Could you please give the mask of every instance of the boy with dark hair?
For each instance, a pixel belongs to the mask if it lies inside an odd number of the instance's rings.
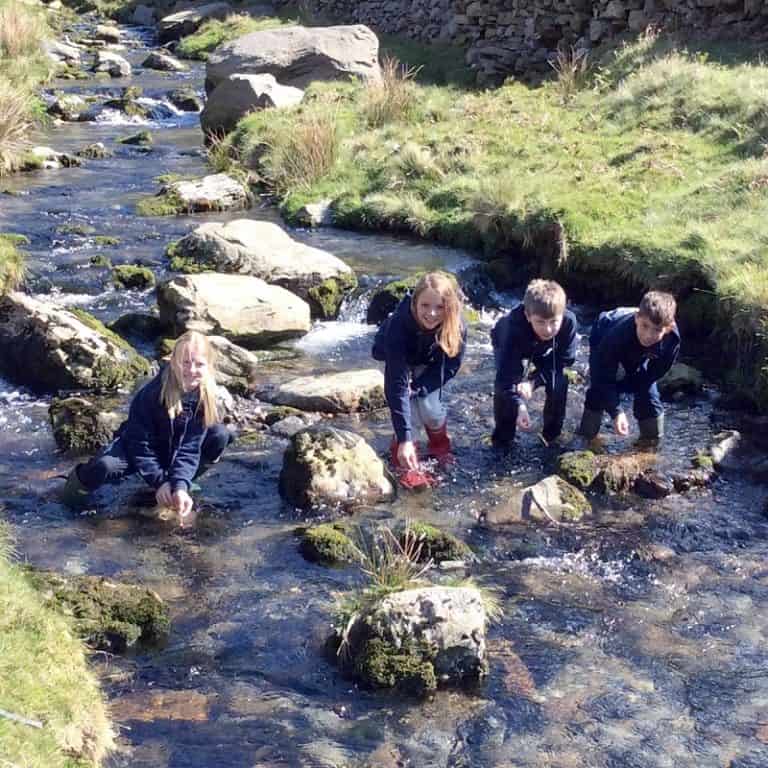
[[[644,295],[638,308],[620,308],[600,314],[593,327],[590,337],[590,385],[587,391],[579,434],[590,440],[596,436],[601,426],[603,411],[607,411],[613,419],[616,432],[621,435],[629,434],[629,422],[620,405],[620,394],[628,393],[633,395],[633,411],[638,423],[641,438],[654,439],[662,437],[664,429],[664,410],[659,395],[656,382],[667,373],[678,357],[680,348],[680,334],[675,322],[676,302],[670,293],[651,291]]]
[[[496,377],[494,391],[494,409],[495,427],[492,438],[494,445],[504,449],[509,448],[515,436],[518,424],[523,429],[530,429],[530,419],[525,402],[539,386],[545,386],[546,396],[543,414],[543,439],[548,443],[556,439],[561,432],[565,414],[568,386],[564,368],[573,364],[576,356],[576,319],[572,312],[566,309],[566,295],[561,286],[553,281],[538,279],[532,281],[527,287],[522,304],[513,309],[496,323],[491,334],[496,364]]]

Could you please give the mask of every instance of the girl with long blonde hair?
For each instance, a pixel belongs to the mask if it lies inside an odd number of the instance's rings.
[[[443,401],[444,386],[458,373],[464,354],[466,331],[462,318],[462,299],[460,290],[453,277],[441,272],[429,272],[418,281],[412,294],[405,297],[377,332],[372,352],[374,358],[385,362],[385,394],[390,410],[395,435],[391,447],[391,461],[404,487],[416,489],[432,485],[434,480],[421,466],[414,442],[414,424],[422,423],[427,435],[427,455],[443,463],[452,462],[451,443],[447,431],[447,410]]]
[[[71,472],[64,489],[63,501],[70,506],[79,507],[86,503],[90,494],[105,483],[116,484],[129,475],[137,473],[154,489],[158,505],[174,509],[182,519],[192,511],[193,503],[190,493],[193,479],[219,460],[232,437],[227,428],[218,422],[214,373],[215,355],[207,336],[190,330],[177,339],[168,364],[159,374],[141,388],[131,402],[128,418],[119,428],[113,441],[89,462],[77,465]]]

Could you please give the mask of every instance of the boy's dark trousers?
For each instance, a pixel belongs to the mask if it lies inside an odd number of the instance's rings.
[[[543,384],[537,384],[535,388],[545,386],[546,396],[543,414],[543,426],[542,435],[546,441],[550,442],[560,435],[565,417],[568,388],[569,382],[562,369],[554,375],[554,382],[551,377]],[[492,438],[494,444],[501,447],[508,446],[514,439],[516,433],[520,399],[519,397],[512,397],[502,391],[496,386],[494,392],[494,411],[495,427]]]
[[[119,436],[87,463],[78,465],[77,476],[84,487],[89,491],[94,491],[104,484],[115,484],[137,471],[126,454]],[[200,464],[195,475],[197,477],[219,458],[234,437],[224,424],[216,424],[207,429],[202,443]]]
[[[664,408],[660,398],[656,382],[652,382],[650,386],[637,377],[628,376],[617,382],[617,391],[621,394],[633,394],[633,414],[641,428],[641,435],[643,431],[643,425],[658,421],[664,414]],[[606,410],[604,401],[591,386],[587,391],[585,399],[585,410],[601,414]],[[584,436],[591,439],[596,435],[600,425],[598,421],[594,434],[585,434]]]

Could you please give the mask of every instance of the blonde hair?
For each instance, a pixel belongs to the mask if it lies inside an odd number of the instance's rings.
[[[418,318],[416,310],[418,299],[425,290],[429,289],[433,290],[441,296],[444,304],[444,315],[443,320],[437,331],[437,343],[448,357],[456,357],[460,352],[462,341],[462,294],[454,278],[446,273],[438,272],[431,272],[424,275],[415,286],[411,302],[411,310],[414,317]]]
[[[216,400],[216,384],[214,375],[215,353],[207,336],[195,331],[188,331],[176,340],[169,363],[163,371],[160,399],[172,420],[182,412],[182,399],[184,395],[182,369],[184,355],[190,347],[201,347],[207,362],[207,370],[199,386],[200,393],[196,412],[202,408],[203,422],[206,429],[219,421]]]
[[[563,314],[566,306],[566,295],[559,283],[551,280],[535,279],[528,284],[523,300],[525,312],[529,315],[536,315],[545,319],[549,319]]]

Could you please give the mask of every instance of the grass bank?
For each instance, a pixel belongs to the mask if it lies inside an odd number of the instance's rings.
[[[17,169],[27,146],[27,136],[34,122],[41,114],[41,106],[34,93],[36,86],[50,75],[52,68],[41,48],[42,41],[48,34],[49,28],[44,10],[32,7],[15,0],[0,0],[0,177]]]
[[[727,353],[726,383],[768,408],[768,371],[765,364],[768,329],[768,67],[760,65],[756,50],[737,45],[703,49],[647,35],[586,68],[565,56],[558,77],[535,87],[512,81],[495,90],[475,91],[453,85],[437,86],[420,82],[418,72],[392,69],[383,86],[370,88],[350,83],[313,85],[298,109],[249,114],[213,155],[214,163],[237,162],[254,172],[264,187],[275,193],[288,219],[307,202],[331,198],[337,225],[360,229],[390,230],[482,251],[500,285],[518,283],[535,273],[557,275],[573,294],[604,302],[636,300],[645,288],[670,288],[681,302],[681,320],[689,336],[706,337]]]
[[[5,712],[0,718],[0,752],[3,764],[28,768],[82,768],[100,765],[107,751],[113,747],[113,733],[97,683],[87,667],[83,644],[74,634],[69,622],[62,616],[44,607],[40,597],[12,561],[6,532],[0,527],[0,707]],[[11,719],[9,713],[25,721]]]

